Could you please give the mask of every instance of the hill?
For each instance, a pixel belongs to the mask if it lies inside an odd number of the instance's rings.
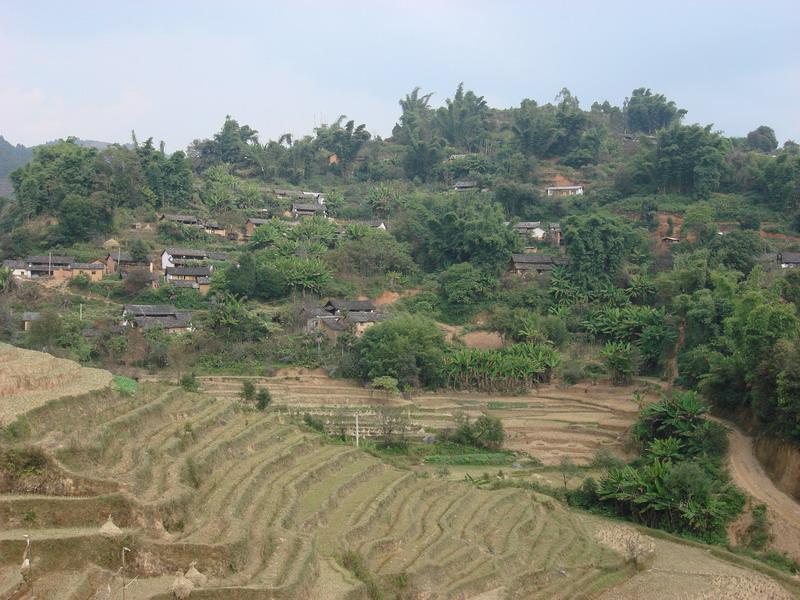
[[[0,135],[0,196],[13,197],[13,188],[8,177],[11,172],[27,163],[32,158],[33,150],[22,145],[13,145]]]

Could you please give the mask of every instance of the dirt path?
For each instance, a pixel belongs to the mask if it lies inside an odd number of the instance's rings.
[[[744,434],[731,423],[722,421],[731,429],[729,437],[730,442],[729,467],[733,483],[757,500],[767,505],[769,517],[773,523],[772,532],[774,536],[773,547],[788,554],[797,560],[800,560],[800,504],[776,487],[760,465],[754,453],[752,439]]]

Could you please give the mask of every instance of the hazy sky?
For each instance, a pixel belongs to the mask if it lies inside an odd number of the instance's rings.
[[[10,142],[31,145],[67,135],[106,141],[128,141],[133,128],[140,139],[165,140],[169,149],[183,148],[194,138],[209,137],[229,114],[259,130],[262,142],[286,132],[309,134],[315,125],[346,114],[377,134],[388,135],[399,114],[398,99],[416,86],[435,93],[435,105],[451,95],[460,80],[497,107],[516,106],[524,96],[547,103],[566,85],[586,108],[596,99],[620,105],[634,87],[645,86],[665,94],[689,111],[686,122],[712,123],[729,135],[742,135],[762,124],[773,126],[780,140],[800,138],[800,1],[629,1],[425,1],[315,2],[177,1],[70,1],[0,0],[0,131]]]

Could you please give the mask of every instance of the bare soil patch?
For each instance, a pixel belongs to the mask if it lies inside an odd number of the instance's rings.
[[[469,348],[484,349],[497,349],[503,347],[504,343],[502,336],[498,332],[484,331],[475,331],[463,334],[460,338],[463,343]]]
[[[728,464],[733,482],[756,500],[765,504],[768,508],[768,517],[772,522],[773,548],[788,554],[796,560],[800,560],[800,504],[779,489],[775,485],[765,472],[754,453],[752,439],[730,423],[725,423],[732,429],[729,435],[730,445]]]

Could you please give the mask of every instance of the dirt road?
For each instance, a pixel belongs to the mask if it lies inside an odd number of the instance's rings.
[[[752,440],[729,422],[724,422],[730,429],[730,441],[729,468],[733,483],[758,501],[767,505],[769,517],[773,524],[772,531],[774,536],[773,547],[788,554],[797,560],[800,560],[800,504],[776,487],[761,466],[754,454]]]

